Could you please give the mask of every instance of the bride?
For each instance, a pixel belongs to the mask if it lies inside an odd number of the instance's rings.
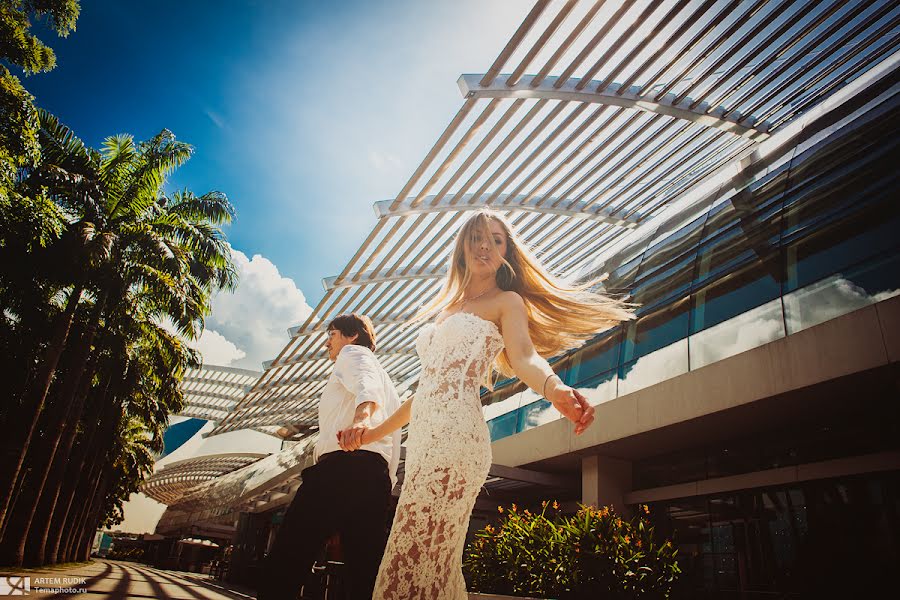
[[[413,397],[376,428],[347,430],[338,434],[344,450],[354,450],[409,423],[405,479],[376,584],[374,598],[398,600],[448,598],[466,600],[467,594],[460,564],[473,504],[491,466],[490,438],[480,405],[480,386],[491,387],[492,366],[507,376],[514,375],[547,400],[582,433],[594,420],[594,410],[578,391],[564,384],[544,359],[578,346],[598,332],[633,317],[626,304],[589,292],[589,285],[574,287],[556,280],[521,244],[508,223],[497,213],[482,209],[468,219],[457,235],[446,282],[437,298],[420,313],[420,319],[438,313],[437,319],[423,327],[415,344],[423,366],[413,407]]]

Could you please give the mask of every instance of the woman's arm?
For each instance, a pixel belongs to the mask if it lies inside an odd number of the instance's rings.
[[[371,443],[386,437],[409,423],[411,416],[411,409],[413,397],[411,397],[401,404],[399,408],[379,425],[373,428],[363,430],[361,435],[356,439],[350,438],[342,432],[338,432],[338,440],[339,444],[343,450],[350,451],[356,450],[363,445]]]
[[[501,299],[501,321],[504,343],[510,363],[515,373],[527,386],[546,399],[565,417],[575,424],[575,432],[578,436],[590,425],[594,418],[594,409],[578,391],[564,384],[554,372],[547,361],[536,352],[528,331],[528,319],[523,299],[515,292],[506,292]]]

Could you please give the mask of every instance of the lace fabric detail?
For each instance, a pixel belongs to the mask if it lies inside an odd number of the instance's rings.
[[[471,313],[459,312],[449,316],[439,323],[423,326],[416,343],[423,369],[413,405],[408,437],[405,477],[392,528],[376,583],[374,598],[387,600],[430,599],[468,599],[461,562],[469,519],[478,493],[486,478],[491,464],[490,436],[482,412],[479,394],[481,385],[503,347],[503,339],[496,325]]]

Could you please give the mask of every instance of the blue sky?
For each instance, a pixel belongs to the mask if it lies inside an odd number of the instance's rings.
[[[106,136],[125,132],[146,140],[164,127],[195,146],[195,155],[170,181],[169,188],[224,191],[237,208],[238,220],[227,231],[243,281],[234,294],[216,296],[200,346],[206,364],[231,365],[260,370],[262,361],[273,358],[288,340],[287,328],[300,322],[322,296],[321,278],[338,274],[376,222],[371,203],[395,196],[462,104],[456,81],[461,73],[485,71],[531,7],[521,0],[351,1],[222,0],[218,2],[192,0],[147,2],[84,0],[76,31],[64,40],[41,34],[57,53],[58,65],[53,72],[22,78],[39,105],[54,113],[88,144],[97,147]],[[276,451],[278,440],[255,432],[235,432],[203,440],[197,435],[163,462],[223,451]],[[137,493],[127,505],[123,531],[152,531],[164,507]]]
[[[225,192],[237,208],[238,220],[227,233],[234,247],[250,257],[259,254],[273,263],[280,274],[293,280],[312,306],[322,297],[321,278],[338,273],[375,223],[372,202],[394,197],[461,104],[455,81],[462,72],[484,72],[530,8],[530,2],[483,0],[344,2],[257,0],[127,2],[100,0],[83,2],[77,29],[67,40],[45,37],[58,54],[58,66],[53,72],[24,79],[39,104],[56,114],[90,145],[99,145],[105,136],[126,131],[144,140],[165,127],[196,147],[195,157],[172,178],[169,186],[201,193],[214,189]]]

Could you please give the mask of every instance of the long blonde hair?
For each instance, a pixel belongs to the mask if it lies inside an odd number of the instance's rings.
[[[506,257],[501,256],[502,264],[495,277],[500,289],[517,292],[523,299],[528,319],[528,330],[535,349],[543,358],[549,358],[578,347],[599,332],[614,326],[620,322],[634,318],[633,305],[591,291],[603,278],[575,285],[565,282],[549,273],[546,269],[521,241],[503,216],[491,210],[483,209],[475,212],[463,225],[457,234],[444,285],[435,298],[419,311],[415,320],[431,316],[450,306],[463,302],[465,289],[471,279],[467,258],[471,255],[480,236],[492,241],[493,237],[489,227],[490,219],[498,222],[505,232],[507,243]],[[508,356],[505,350],[497,358],[495,368],[505,376],[514,376]]]

